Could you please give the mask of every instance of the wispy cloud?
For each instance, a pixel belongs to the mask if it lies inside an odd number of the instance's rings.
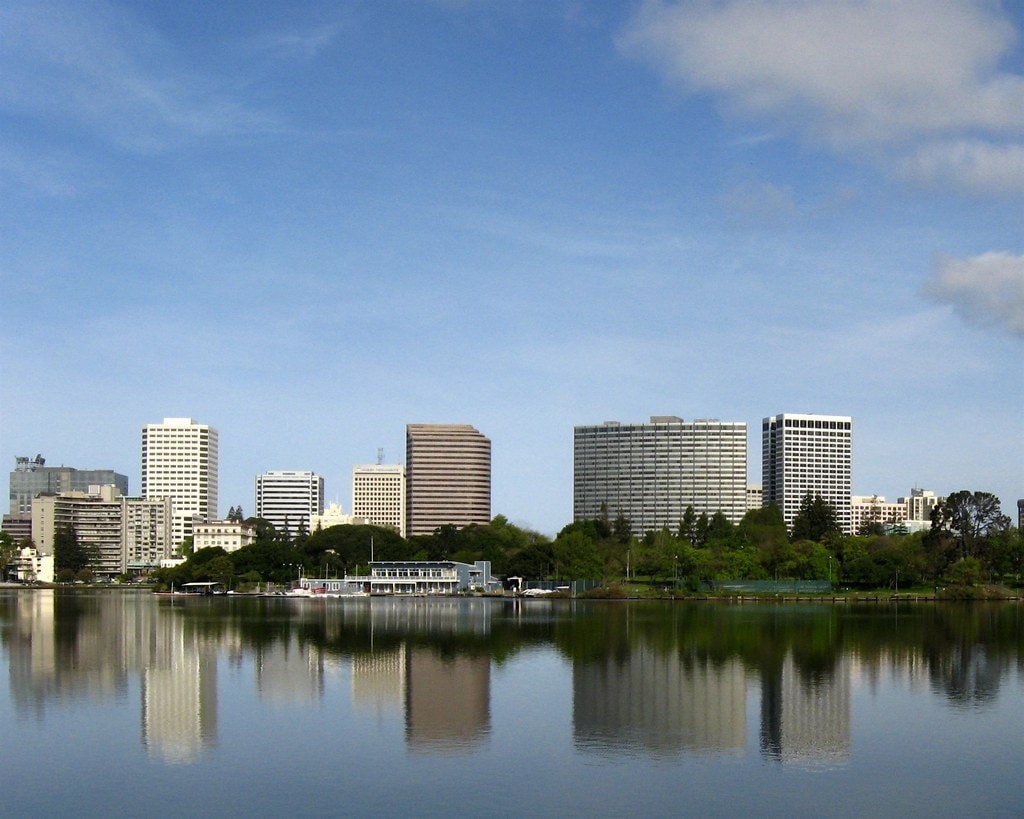
[[[648,1],[620,37],[620,47],[628,54],[648,60],[688,91],[716,93],[726,108],[740,116],[775,121],[845,153],[880,152],[893,157],[897,170],[907,163],[932,181],[977,189],[990,186],[1003,193],[1011,183],[983,178],[985,174],[955,173],[934,158],[964,151],[964,138],[973,137],[972,153],[1008,162],[1024,144],[1024,76],[999,67],[1019,34],[994,4],[977,0],[903,0],[899,2],[864,2],[860,0],[735,0],[677,3]],[[926,156],[918,157],[918,142],[927,143]],[[1017,179],[1014,190],[1024,193],[1024,185]]]
[[[343,27],[341,22],[329,22],[319,25],[287,31],[265,36],[259,41],[258,45],[265,47],[283,56],[297,56],[305,58],[315,57],[330,47],[336,40]]]
[[[154,32],[122,10],[100,2],[57,4],[42,2],[12,2],[0,9],[0,28],[4,33],[0,47],[0,106],[23,115],[76,121],[125,149],[138,152],[156,151],[182,139],[226,135],[272,128],[272,117],[251,109],[218,87],[215,79],[192,72]]]
[[[74,197],[78,192],[81,173],[67,157],[54,155],[34,156],[25,151],[8,146],[0,146],[0,191],[5,184],[11,184],[22,190],[29,190],[47,197],[66,198]]]
[[[926,286],[926,292],[936,300],[950,304],[965,320],[974,325],[1005,330],[1016,336],[1024,337],[1024,257],[1006,253],[991,252],[969,258],[943,257],[937,260],[932,276]]]

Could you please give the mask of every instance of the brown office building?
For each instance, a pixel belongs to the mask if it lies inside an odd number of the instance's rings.
[[[408,424],[407,428],[406,491],[407,536],[430,534],[442,525],[453,524],[459,527],[475,523],[488,524],[491,516],[491,441],[468,424]]]

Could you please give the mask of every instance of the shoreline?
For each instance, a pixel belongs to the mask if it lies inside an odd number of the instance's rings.
[[[990,590],[983,594],[947,595],[909,592],[896,594],[876,591],[867,591],[862,593],[826,594],[777,594],[765,595],[731,594],[643,595],[623,593],[602,595],[585,593],[574,596],[564,593],[556,593],[540,596],[526,596],[514,594],[442,595],[430,595],[435,598],[452,599],[465,598],[503,600],[583,600],[620,602],[645,601],[697,602],[743,604],[750,603],[819,603],[823,604],[900,603],[1020,602],[1024,596],[1012,593],[1002,594]],[[0,590],[27,591],[77,591],[158,594],[153,585],[103,584],[88,585],[28,584],[0,582]],[[243,592],[220,596],[231,598],[255,598],[268,596],[257,593]],[[417,595],[387,594],[378,596],[386,598],[418,599]]]

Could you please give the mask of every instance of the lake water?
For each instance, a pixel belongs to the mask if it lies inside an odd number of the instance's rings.
[[[1024,812],[1024,612],[1020,604],[767,604],[449,599],[298,600],[227,597],[184,599],[129,592],[0,591],[0,753],[0,813],[7,815],[553,815],[1021,816]]]

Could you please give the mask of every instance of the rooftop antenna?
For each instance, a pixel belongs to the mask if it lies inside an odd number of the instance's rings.
[[[384,457],[384,449],[380,446],[377,451],[377,465],[382,465]]]

